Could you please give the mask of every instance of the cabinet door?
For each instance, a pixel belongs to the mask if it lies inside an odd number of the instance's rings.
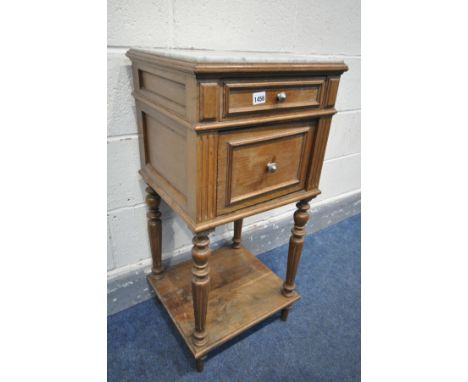
[[[259,128],[252,128],[222,133],[219,135],[218,164],[217,211],[219,215],[240,209],[306,188],[308,170],[311,157],[312,141],[316,124],[315,122],[304,122],[300,124],[279,125]]]

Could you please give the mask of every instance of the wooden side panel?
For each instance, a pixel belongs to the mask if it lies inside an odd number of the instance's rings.
[[[142,169],[146,164],[146,156],[144,140],[144,128],[143,113],[137,102],[136,102],[136,108],[137,126],[139,138],[140,163]],[[134,89],[138,89],[140,86],[138,72],[136,65],[132,65],[132,74]]]
[[[331,78],[329,79],[328,90],[327,96],[326,107],[331,107],[335,105],[337,96],[338,88],[340,79],[341,78],[337,77],[335,78]]]
[[[185,132],[179,128],[175,128],[165,124],[149,115],[145,114],[147,143],[148,161],[155,170],[159,173],[181,194],[186,195],[186,187],[185,148],[186,144],[185,139]]]
[[[140,70],[140,77],[141,89],[145,90],[154,94],[160,97],[166,98],[171,101],[183,108],[185,107],[185,84],[177,82],[166,78],[161,75],[158,75]]]
[[[200,109],[199,113],[200,117],[200,121],[212,121],[218,119],[219,105],[219,87],[217,83],[200,83]]]
[[[142,133],[144,138],[144,145],[143,149],[145,162],[142,167],[143,175],[150,180],[149,183],[163,197],[165,201],[172,205],[176,204],[182,209],[186,210],[187,198],[186,160],[187,152],[187,131],[186,127],[180,125],[143,103],[137,101],[137,108],[140,112],[141,116]]]
[[[151,101],[181,117],[187,118],[186,103],[186,83],[187,79],[185,74],[164,70],[143,64],[136,65],[137,74],[136,72],[137,81],[135,83],[135,90]]]
[[[308,181],[308,190],[310,190],[318,188],[320,177],[324,159],[326,147],[328,139],[330,128],[331,122],[331,118],[321,118],[318,124],[315,136],[313,148],[313,153]]]

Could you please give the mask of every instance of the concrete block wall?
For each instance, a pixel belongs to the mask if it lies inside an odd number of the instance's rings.
[[[313,203],[326,203],[360,191],[360,4],[357,0],[270,0],[266,1],[244,0],[143,0],[137,1],[113,0],[108,2],[108,133],[107,147],[108,163],[108,275],[112,277],[149,264],[150,255],[146,229],[144,184],[138,174],[139,164],[138,139],[134,103],[131,95],[132,85],[130,63],[124,53],[131,47],[157,47],[289,52],[313,54],[319,56],[329,56],[345,60],[350,70],[343,75],[336,105],[338,112],[334,118],[322,174],[321,187],[322,193]],[[192,235],[183,222],[163,202],[163,257],[167,259],[189,251]],[[243,226],[261,225],[284,215],[291,215],[295,205],[290,205],[246,219]],[[212,236],[213,241],[229,236],[232,227],[228,225],[218,228]]]

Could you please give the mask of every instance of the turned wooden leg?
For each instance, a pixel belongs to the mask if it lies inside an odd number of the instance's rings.
[[[295,279],[303,247],[305,232],[306,234],[305,226],[309,218],[308,208],[310,208],[309,203],[310,199],[302,200],[296,204],[297,208],[296,212],[294,214],[294,226],[292,230],[292,235],[290,239],[288,257],[286,277],[283,286],[282,294],[286,297],[292,296],[295,286]]]
[[[147,222],[152,258],[152,274],[157,275],[162,274],[164,270],[161,259],[162,253],[162,238],[161,240],[162,232],[161,215],[159,208],[161,198],[149,185],[146,189],[147,194],[146,199],[146,203],[148,207],[147,217],[148,221]]]
[[[196,368],[198,372],[202,372],[204,368],[204,362],[206,358],[206,356],[204,356],[195,360],[196,364]]]
[[[241,238],[242,229],[243,219],[239,219],[239,220],[234,221],[234,235],[232,241],[233,241],[232,248],[236,249],[240,248]]]
[[[202,346],[207,343],[206,320],[210,282],[208,260],[210,254],[209,243],[209,239],[207,233],[197,233],[193,239],[192,258],[193,262],[192,273],[192,291],[195,325],[193,336],[193,343],[197,346]]]
[[[288,317],[289,312],[292,306],[291,305],[281,310],[281,319],[282,321],[286,321]]]

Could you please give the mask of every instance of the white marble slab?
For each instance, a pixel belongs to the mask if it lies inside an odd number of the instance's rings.
[[[188,49],[160,49],[142,48],[137,50],[155,54],[175,59],[198,63],[343,63],[343,61],[332,57],[301,54],[270,52],[254,52],[232,51],[219,51]]]

